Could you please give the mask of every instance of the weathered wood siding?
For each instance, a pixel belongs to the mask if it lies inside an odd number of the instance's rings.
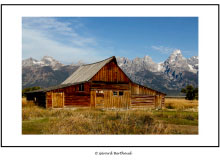
[[[130,83],[131,89],[131,94],[139,94],[143,95],[141,94],[152,95],[156,95],[156,91],[153,90],[140,85],[134,83]]]
[[[115,91],[117,92],[117,95],[113,95],[113,92],[111,91],[106,91],[108,92],[104,92],[104,100],[105,106],[112,108],[112,107],[114,108],[118,108],[123,107],[121,108],[126,108],[130,107],[130,101],[131,97],[129,96],[131,96],[130,91],[123,91],[123,95],[121,96],[119,95],[119,91]]]
[[[90,94],[91,99],[90,97],[90,103],[91,107],[94,107],[92,108],[96,107],[96,91],[91,91],[91,96]]]
[[[64,98],[64,102],[63,103],[65,107],[75,106],[78,107],[89,107],[90,105],[90,84],[88,83],[84,83],[84,91],[79,91],[79,85],[75,85],[63,88],[53,90],[49,92],[47,92],[47,99],[46,97],[47,104],[47,108],[49,108],[53,106],[53,101],[52,94],[55,93],[63,93]]]
[[[133,95],[135,94],[131,95],[131,106],[134,107],[155,107],[155,96],[151,95],[147,95],[143,94],[144,95],[138,94]]]
[[[55,92],[53,93],[52,91],[52,107],[55,108],[60,108],[64,107],[64,92]]]
[[[98,72],[96,74],[91,80],[91,81],[95,81],[110,82],[114,82],[118,83],[125,82],[129,83],[130,81],[129,79],[123,72],[115,63],[116,62],[112,61],[111,62],[107,64]]]
[[[92,82],[91,85],[91,90],[130,90],[130,87],[128,83],[116,83],[100,82]]]
[[[103,90],[103,92],[101,93],[98,91],[91,91],[91,103],[91,107],[95,107],[116,108],[126,108],[130,107],[130,97],[131,99],[130,95],[131,95],[129,90]],[[123,95],[119,95],[119,92],[123,93]],[[113,92],[118,93],[115,95],[113,95]]]
[[[162,103],[161,109],[162,108],[166,107],[165,106],[165,97],[166,96],[162,95],[162,101],[161,99]]]
[[[52,92],[46,92],[46,108],[52,108]]]
[[[130,83],[131,89],[131,98],[132,96],[131,102],[131,106],[136,107],[149,106],[147,107],[161,108],[163,107],[165,102],[164,97],[165,95],[154,90],[134,83]]]

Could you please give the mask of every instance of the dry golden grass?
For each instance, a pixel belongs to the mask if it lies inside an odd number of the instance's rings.
[[[98,109],[78,109],[74,110],[68,109],[46,109],[36,106],[33,102],[28,102],[24,99],[22,99],[22,133],[25,134],[198,134],[198,113],[189,111],[173,111],[173,109],[169,110],[169,109],[157,111],[155,110],[151,111],[147,110],[133,110],[113,111],[109,111]],[[170,105],[178,104],[178,101],[172,100],[167,102],[172,104]],[[183,103],[182,99],[180,102]]]
[[[199,111],[198,110],[198,100],[192,100],[180,99],[166,98],[165,101],[165,108],[168,109],[183,110]]]

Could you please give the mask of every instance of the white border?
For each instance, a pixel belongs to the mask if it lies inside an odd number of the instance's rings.
[[[218,124],[218,63],[218,6],[144,6],[3,6],[2,9],[2,63],[3,67],[2,74],[2,117],[3,121],[2,126],[2,145],[5,146],[118,146],[203,146],[217,146],[218,130],[217,126]],[[168,17],[166,16],[176,17],[180,16],[199,17],[199,93],[200,97],[199,106],[199,135],[22,135],[21,132],[21,51],[21,16],[69,16],[73,17],[80,16],[88,16],[92,17],[97,16],[125,16]]]

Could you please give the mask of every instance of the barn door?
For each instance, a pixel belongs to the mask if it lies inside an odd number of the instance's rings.
[[[130,91],[126,91],[110,90],[108,91],[104,91],[104,105],[105,107],[114,108],[128,108],[130,105]]]
[[[52,93],[52,107],[57,108],[62,108],[64,105],[64,93],[62,92],[58,92],[60,93]]]

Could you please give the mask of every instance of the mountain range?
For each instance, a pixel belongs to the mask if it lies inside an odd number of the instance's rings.
[[[180,50],[175,50],[170,55],[164,62],[156,63],[148,56],[141,58],[136,58],[132,60],[125,57],[116,57],[119,66],[131,80],[138,83],[160,91],[165,93],[168,95],[180,95],[180,90],[189,84],[193,85],[194,87],[198,87],[198,57],[196,56],[187,59],[182,55]],[[44,56],[40,61],[32,58],[29,58],[22,61],[22,88],[32,87],[34,86],[47,87],[57,85],[61,83],[77,69],[83,63],[79,62],[75,64],[67,65],[63,64],[53,58],[48,56]]]

